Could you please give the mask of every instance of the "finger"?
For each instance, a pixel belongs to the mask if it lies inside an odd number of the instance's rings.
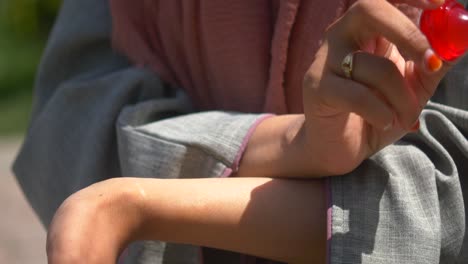
[[[416,7],[423,9],[434,9],[442,5],[445,1],[446,0],[390,0],[389,2],[393,3],[394,4],[407,4],[411,6]]]
[[[352,6],[345,16],[335,24],[329,32],[327,36],[332,50],[329,54],[328,66],[337,72],[341,71],[340,67],[342,59],[351,51],[359,50],[363,43],[367,43],[380,37],[383,37],[398,47],[398,49],[410,57],[414,63],[409,73],[408,77],[414,80],[410,86],[424,93],[432,95],[440,81],[449,67],[448,63],[445,63],[432,51],[426,38],[413,22],[396,8],[386,1],[380,0],[361,0]]]
[[[416,98],[414,93],[405,80],[402,74],[394,62],[386,58],[363,52],[358,52],[354,54],[353,73],[353,80],[363,84],[368,87],[375,90],[377,93],[382,95],[384,100],[388,103],[397,116],[397,119],[402,127],[409,130],[414,124],[418,118],[420,111],[420,105]]]
[[[325,105],[346,112],[353,112],[359,115],[369,123],[375,127],[384,130],[391,128],[393,124],[394,116],[393,112],[389,106],[370,89],[364,85],[342,77],[332,74],[326,74],[323,78],[319,87],[326,87],[319,90],[305,89],[304,94],[306,100],[311,97],[318,98]]]
[[[429,75],[425,74],[426,70],[420,67],[422,65],[418,65],[411,61],[406,63],[405,70],[405,78],[407,79],[408,83],[415,95],[421,108],[425,106],[429,100],[433,95],[438,85],[441,80],[441,76],[443,76],[451,69],[451,65],[446,64],[442,65],[441,69],[439,70],[437,75]]]
[[[375,52],[368,52],[375,55],[386,58],[394,63],[397,67],[402,75],[404,75],[405,71],[405,65],[406,61],[400,53],[398,49],[395,45],[384,38],[383,37],[379,37],[376,41],[376,47],[374,51]]]
[[[359,50],[363,43],[367,43],[372,40],[378,37],[383,36],[398,47],[398,49],[406,54],[417,63],[422,63],[426,52],[430,46],[425,36],[411,20],[394,6],[383,0],[361,0],[352,6],[347,13],[336,25],[336,33],[332,35],[336,38],[335,45],[345,45],[349,47],[348,51],[353,50]],[[344,50],[344,54],[336,54],[336,62],[338,62],[348,53]]]

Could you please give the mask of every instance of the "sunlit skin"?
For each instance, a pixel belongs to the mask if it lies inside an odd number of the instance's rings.
[[[74,194],[61,205],[49,228],[47,248],[49,264],[87,263],[91,264],[114,263],[127,244],[136,240],[159,240],[207,246],[260,256],[289,263],[326,263],[326,198],[323,177],[348,173],[371,155],[419,127],[418,116],[451,65],[442,60],[431,50],[429,42],[414,23],[392,4],[382,0],[359,0],[342,17],[329,27],[322,44],[304,78],[303,91],[304,114],[281,115],[268,118],[257,127],[249,141],[238,170],[232,179],[178,179],[174,180],[119,178],[97,183]],[[353,80],[344,76],[340,65],[345,55],[358,50],[354,58]],[[413,7],[435,9],[442,1],[399,0]],[[194,178],[206,176],[194,174]]]

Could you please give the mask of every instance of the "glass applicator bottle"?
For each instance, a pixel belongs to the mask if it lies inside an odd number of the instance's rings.
[[[421,30],[426,36],[431,45],[433,50],[444,60],[448,61],[452,61],[463,55],[468,48],[468,13],[462,5],[455,0],[446,0],[444,4],[438,8],[433,10],[425,10],[422,14],[419,22]]]

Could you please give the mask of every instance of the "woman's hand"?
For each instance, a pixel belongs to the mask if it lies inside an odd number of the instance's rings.
[[[310,162],[314,169],[321,168],[320,173],[331,175],[347,173],[356,167],[365,159],[384,147],[397,140],[409,131],[415,131],[419,128],[418,116],[434,92],[439,82],[449,68],[430,49],[429,43],[414,23],[394,6],[383,0],[359,0],[341,18],[328,28],[325,39],[304,79],[303,94],[305,121],[299,136],[309,152]],[[343,59],[349,54],[353,59],[352,76],[347,78],[342,66]]]
[[[303,89],[304,115],[285,115],[269,118],[259,124],[249,141],[241,162],[237,175],[241,177],[279,177],[304,178],[340,175],[350,172],[364,160],[386,146],[394,142],[410,131],[415,131],[419,128],[418,116],[435,90],[438,84],[450,66],[439,59],[431,50],[428,41],[415,24],[397,8],[385,0],[359,0],[338,20],[328,28],[325,38],[304,78]],[[438,5],[430,1],[415,0],[401,0],[392,2],[405,3],[410,6],[421,8],[434,8]],[[349,53],[353,58],[353,70],[350,78],[346,77],[342,67],[342,62]]]
[[[115,263],[121,251],[127,242],[131,240],[140,217],[138,206],[134,206],[133,198],[135,197],[131,184],[127,185],[119,179],[113,179],[92,185],[69,197],[60,207],[56,213],[50,226],[47,238],[47,252],[49,264],[76,264],[81,263],[96,264]]]

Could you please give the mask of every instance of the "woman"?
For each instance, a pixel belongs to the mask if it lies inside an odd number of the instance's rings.
[[[62,200],[70,194],[90,184],[116,175],[167,178],[237,176],[237,179],[168,180],[119,178],[95,184],[71,196],[58,211],[49,231],[49,259],[51,263],[112,263],[129,242],[146,239],[210,246],[293,263],[323,263],[327,257],[333,263],[390,261],[415,263],[448,262],[464,257],[464,210],[459,175],[463,175],[463,144],[451,144],[446,141],[464,142],[458,131],[466,131],[465,113],[434,104],[422,114],[422,132],[383,149],[406,134],[419,128],[418,116],[451,66],[436,57],[425,38],[412,21],[393,5],[385,1],[359,1],[348,8],[341,2],[323,4],[310,1],[268,1],[256,3],[221,3],[229,8],[220,9],[220,3],[195,3],[158,2],[142,5],[113,1],[114,45],[136,64],[146,66],[151,72],[127,66],[101,43],[90,39],[105,39],[107,28],[98,27],[85,37],[80,25],[72,36],[58,23],[42,68],[46,71],[66,57],[76,73],[60,72],[56,80],[47,72],[40,74],[49,78],[42,91],[47,95],[38,97],[29,136],[15,166],[20,183],[46,225]],[[77,47],[79,36],[87,41],[77,66],[68,56],[77,51],[57,47]],[[148,245],[132,249],[125,261],[146,261]],[[216,22],[249,21],[235,26],[243,32],[233,38]],[[59,162],[39,153],[36,142],[50,139],[48,143]],[[190,113],[196,109],[247,112],[274,112],[276,116],[219,112]],[[58,20],[103,18],[99,10],[71,18],[64,15]],[[408,5],[433,9],[440,3],[407,0]],[[178,12],[183,19],[177,23],[160,25],[165,17]],[[171,246],[156,245],[165,252],[153,257],[171,261]],[[189,99],[160,82],[153,72],[174,87],[182,86]],[[178,248],[175,259],[194,256],[190,249]],[[262,17],[271,23],[257,29],[251,22]],[[226,52],[228,48],[249,43],[242,53]],[[36,186],[27,185],[33,171],[40,171]],[[50,130],[57,119],[72,132],[64,133],[63,128]],[[312,179],[350,173],[345,177],[331,177],[328,182]],[[452,132],[439,139],[441,124]],[[74,4],[68,1],[62,12],[68,15]],[[117,144],[111,135],[117,117]],[[236,10],[246,10],[241,20],[235,20]],[[95,10],[94,4],[84,2],[84,10]],[[261,4],[266,8],[255,9],[242,6]],[[57,87],[52,98],[46,87]],[[274,178],[304,178],[308,180],[280,180]],[[45,192],[56,199],[47,203]],[[185,23],[199,25],[198,32]],[[343,9],[348,10],[330,26]],[[80,103],[64,104],[77,98]],[[310,32],[312,24],[319,29]],[[66,179],[57,176],[66,172]]]

